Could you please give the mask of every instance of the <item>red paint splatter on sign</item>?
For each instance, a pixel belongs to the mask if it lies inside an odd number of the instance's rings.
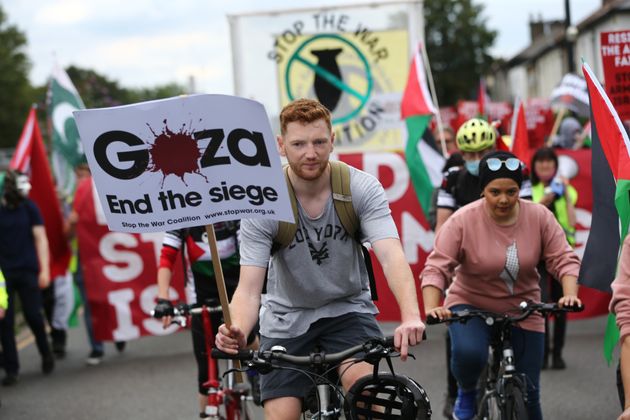
[[[149,148],[149,152],[151,159],[147,170],[153,172],[162,172],[163,176],[162,183],[162,187],[166,176],[173,175],[178,176],[187,187],[184,177],[187,174],[197,174],[204,177],[208,181],[206,177],[201,173],[198,162],[201,156],[201,152],[198,147],[197,142],[192,135],[192,130],[187,131],[184,125],[178,132],[171,131],[167,125],[167,120],[164,120],[164,127],[161,133],[156,134],[149,125],[149,128],[155,137],[155,140]]]

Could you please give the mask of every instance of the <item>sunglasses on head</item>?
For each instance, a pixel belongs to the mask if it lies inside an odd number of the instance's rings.
[[[521,161],[516,158],[509,158],[505,160],[502,160],[498,158],[490,158],[486,160],[487,167],[492,171],[498,171],[503,164],[509,171],[515,171],[521,167]]]

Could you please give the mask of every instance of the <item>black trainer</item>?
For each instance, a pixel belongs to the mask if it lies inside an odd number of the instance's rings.
[[[8,374],[3,378],[2,382],[2,386],[3,386],[7,387],[16,385],[18,381],[18,378],[17,374]]]
[[[52,353],[45,354],[47,355],[42,356],[42,371],[45,375],[49,374],[53,371],[55,366],[54,357]]]

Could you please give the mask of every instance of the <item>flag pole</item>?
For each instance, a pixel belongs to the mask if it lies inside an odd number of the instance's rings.
[[[553,143],[553,140],[557,133],[561,122],[564,117],[566,113],[566,108],[561,108],[558,113],[555,120],[550,134],[546,144],[547,147],[551,147]]]
[[[229,302],[220,259],[218,251],[216,236],[213,224],[209,224],[205,226],[208,239],[208,243],[210,248],[215,279],[225,325],[229,328],[232,324],[229,306]],[[243,381],[241,371],[234,371],[236,382],[240,383]],[[234,366],[236,369],[240,368],[240,361],[234,360]]]
[[[430,66],[429,61],[428,55],[424,46],[421,42],[419,46],[422,55],[425,68],[425,71],[428,76],[432,99],[437,109],[436,116],[436,120],[438,128],[439,138],[441,146],[443,156],[448,157],[443,131],[443,123],[442,123],[439,105],[437,98],[434,82]]]

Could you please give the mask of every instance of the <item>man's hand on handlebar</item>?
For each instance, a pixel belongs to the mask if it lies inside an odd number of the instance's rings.
[[[233,325],[228,328],[224,323],[219,327],[215,342],[216,347],[222,351],[231,354],[236,354],[239,349],[244,349],[247,345],[247,337],[241,329]]]
[[[417,319],[404,321],[397,327],[394,333],[394,347],[399,350],[401,360],[405,361],[407,358],[410,346],[414,346],[418,344],[422,341],[425,328],[424,323],[419,318]]]

